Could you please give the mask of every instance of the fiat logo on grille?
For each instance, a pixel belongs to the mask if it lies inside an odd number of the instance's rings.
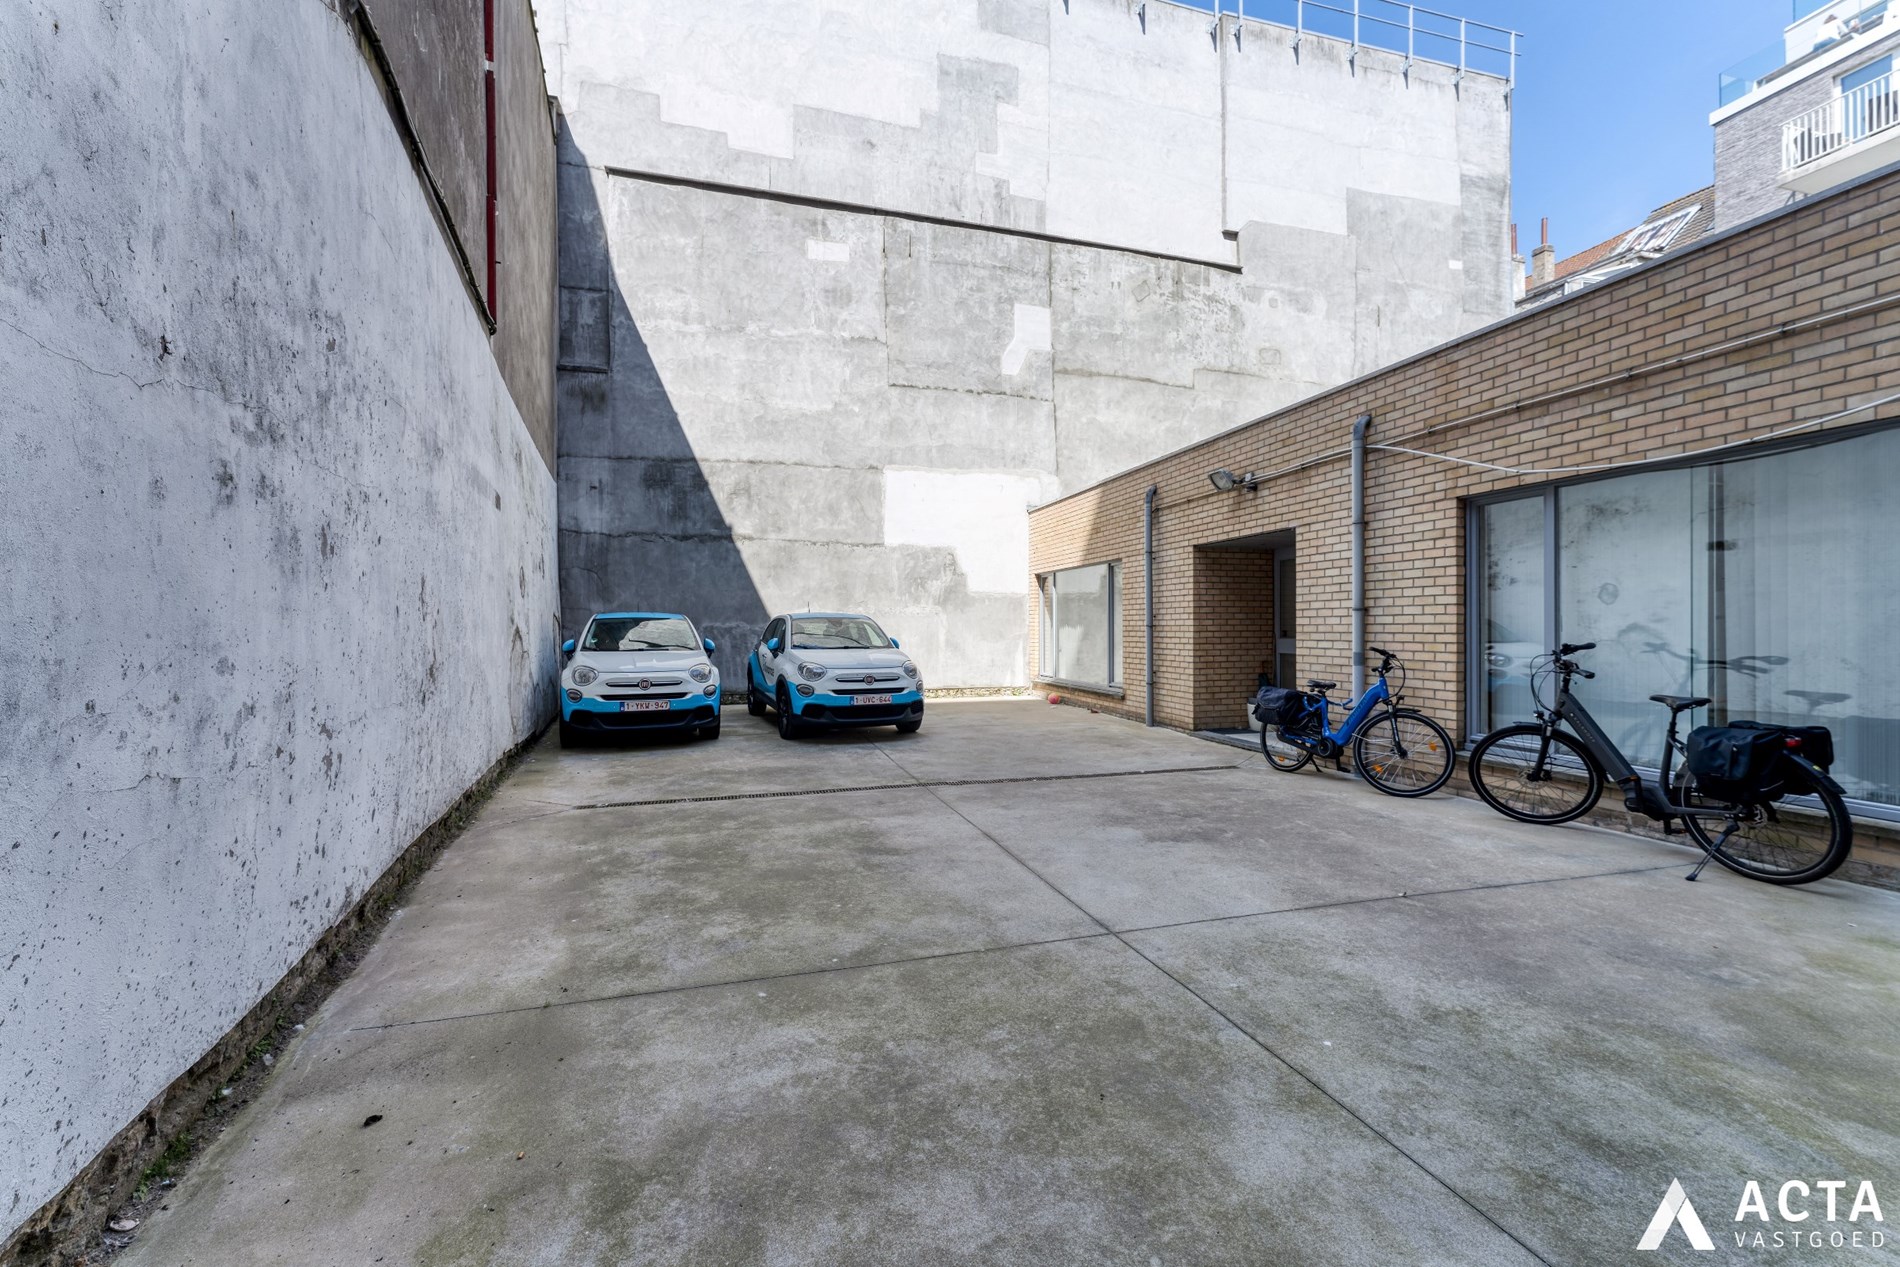
[[[642,678],[637,685],[639,690],[647,690],[651,688],[652,684],[650,679]]]
[[[871,685],[875,683],[877,679],[874,675],[868,674],[862,678],[863,683],[867,685]]]

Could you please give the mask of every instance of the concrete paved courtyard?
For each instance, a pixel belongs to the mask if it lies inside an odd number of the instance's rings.
[[[1688,850],[1595,828],[1524,828],[1467,799],[1400,802],[1331,776],[1271,772],[1257,755],[1035,701],[936,705],[915,737],[886,730],[792,743],[733,708],[717,744],[536,749],[414,891],[364,963],[281,1058],[261,1096],[205,1154],[118,1262],[133,1267],[191,1264],[1457,1264],[1890,1261],[1896,1248],[1737,1250],[1732,1220],[1742,1185],[1846,1179],[1837,1223],[1818,1204],[1801,1231],[1887,1228],[1845,1214],[1861,1179],[1900,1209],[1900,896],[1835,881],[1782,891],[1713,870],[1687,886]],[[1652,1255],[1634,1249],[1671,1180],[1680,1178],[1717,1247],[1697,1254],[1678,1230]]]

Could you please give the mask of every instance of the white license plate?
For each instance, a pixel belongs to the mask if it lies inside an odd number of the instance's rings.
[[[637,700],[633,701],[621,701],[620,710],[624,712],[642,712],[669,711],[669,702],[661,700]]]
[[[867,705],[888,705],[892,703],[892,696],[887,694],[869,695],[862,694],[854,697],[856,703]]]

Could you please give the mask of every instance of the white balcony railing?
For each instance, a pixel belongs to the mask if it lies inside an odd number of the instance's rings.
[[[1891,73],[1861,85],[1782,124],[1782,173],[1786,174],[1834,154],[1900,124],[1900,99],[1895,93]]]

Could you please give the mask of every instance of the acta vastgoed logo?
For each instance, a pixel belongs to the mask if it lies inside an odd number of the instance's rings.
[[[1772,1211],[1761,1184],[1754,1180],[1745,1181],[1735,1214],[1733,1235],[1737,1248],[1877,1248],[1885,1245],[1884,1229],[1874,1226],[1885,1222],[1872,1181],[1861,1180],[1843,1218],[1840,1196],[1851,1185],[1845,1180],[1815,1180],[1812,1185],[1798,1178],[1780,1184]],[[1637,1245],[1639,1251],[1659,1250],[1673,1228],[1678,1228],[1694,1250],[1711,1252],[1716,1246],[1681,1183],[1674,1177]],[[1834,1224],[1844,1222],[1853,1226],[1824,1228],[1815,1224]],[[1824,1210],[1817,1206],[1824,1195]]]

